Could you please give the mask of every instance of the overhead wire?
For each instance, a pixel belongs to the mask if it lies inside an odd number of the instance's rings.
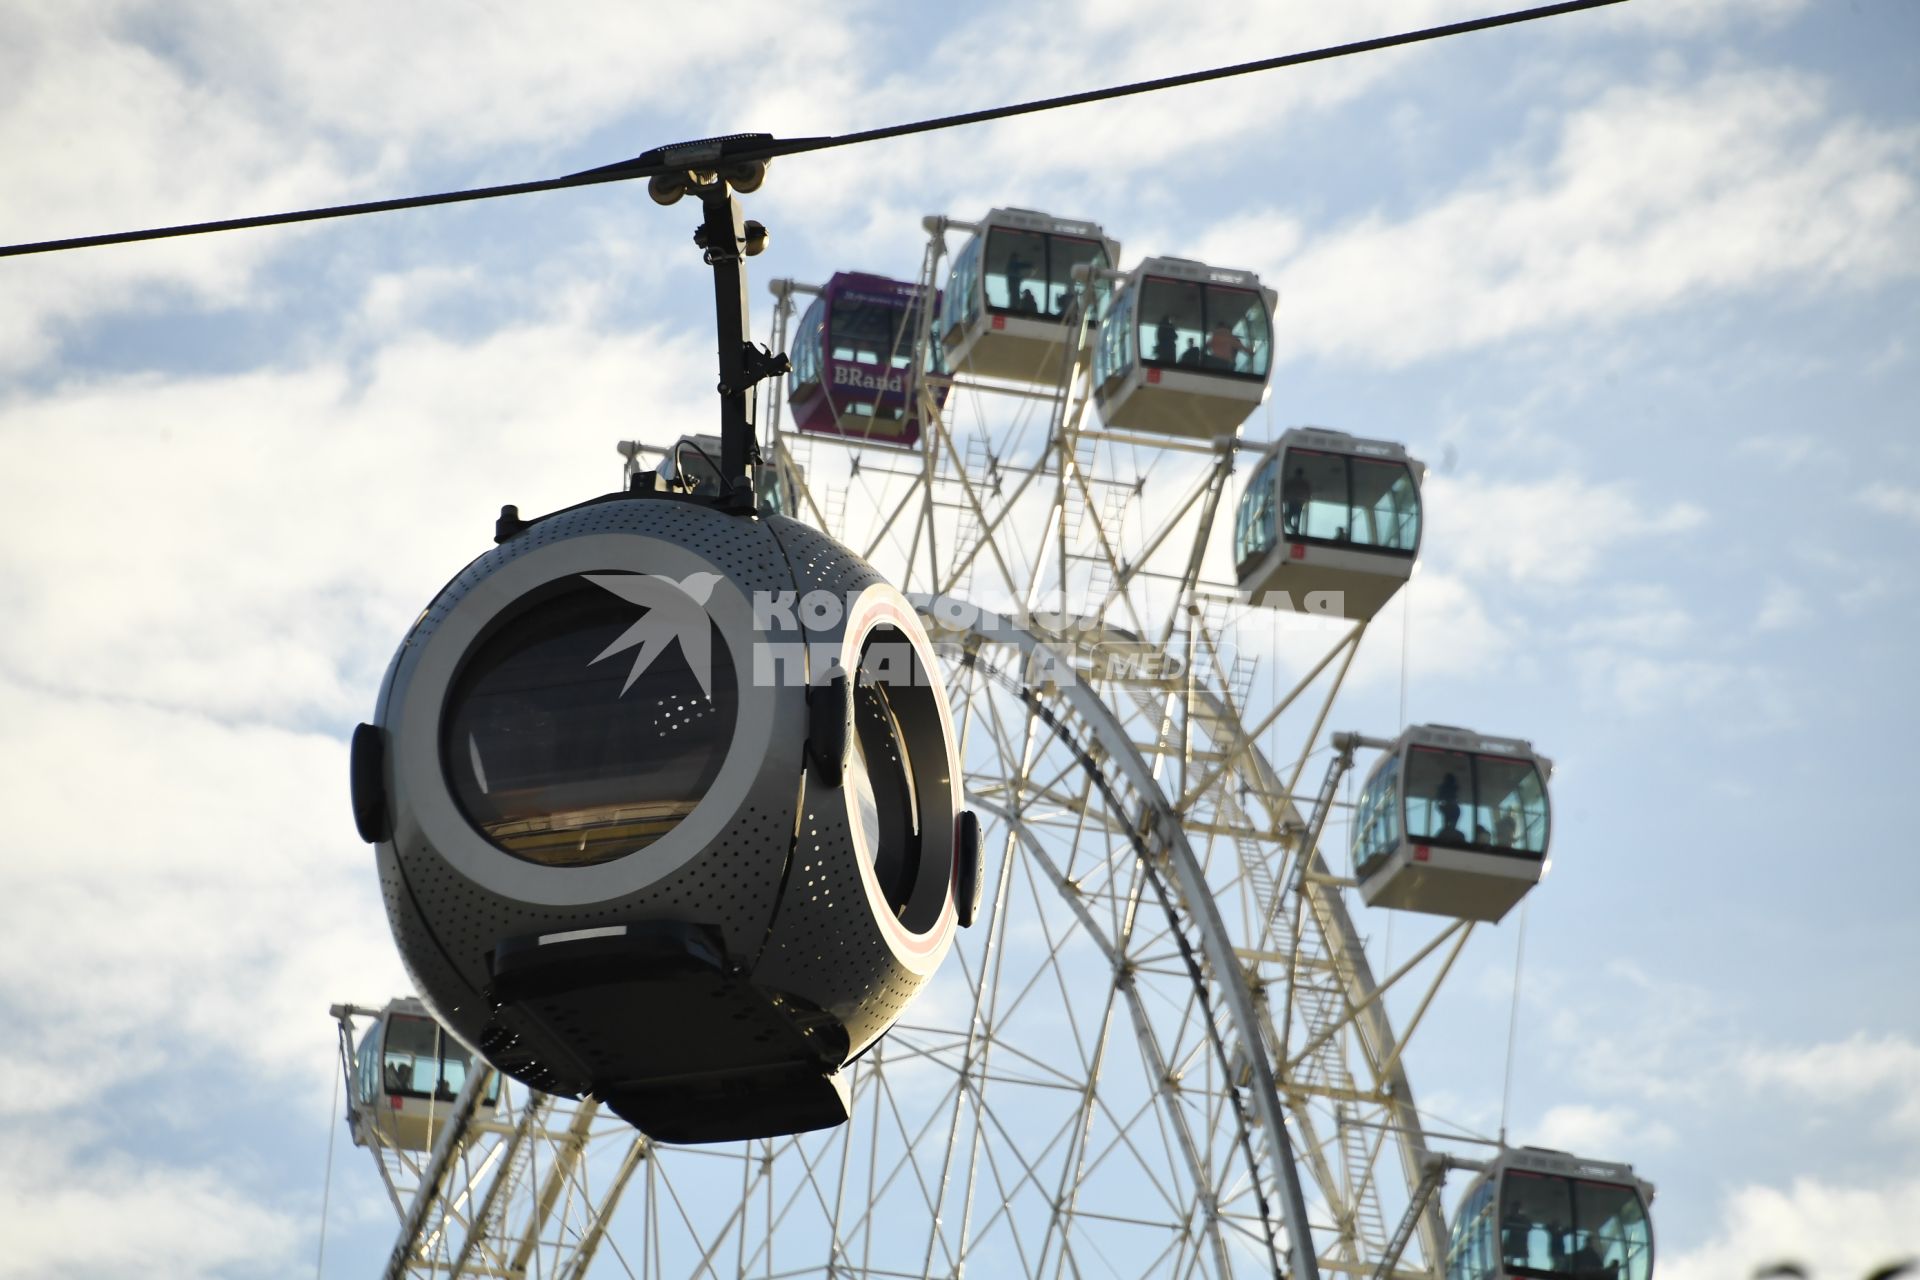
[[[1562,0],[1556,3],[1225,66],[843,134],[781,140],[762,134],[739,134],[653,149],[628,160],[547,179],[366,202],[0,246],[0,257],[11,257],[406,210],[678,174],[697,169],[734,166],[984,123],[1396,48],[1609,6],[1625,0]]]

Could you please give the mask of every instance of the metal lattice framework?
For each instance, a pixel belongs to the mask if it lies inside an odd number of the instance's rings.
[[[1403,1056],[1472,926],[1442,923],[1390,974],[1376,979],[1350,908],[1352,886],[1317,852],[1337,795],[1307,774],[1365,627],[1250,613],[1218,574],[1217,530],[1238,446],[1115,435],[1091,425],[1085,325],[1068,317],[1082,346],[1055,388],[991,384],[962,369],[916,382],[925,436],[913,452],[781,435],[776,407],[766,438],[806,517],[860,552],[916,598],[944,655],[972,806],[982,819],[988,878],[984,913],[901,1024],[852,1067],[853,1119],[834,1132],[705,1148],[661,1148],[593,1107],[508,1088],[493,1118],[473,1111],[477,1072],[433,1153],[418,1161],[382,1156],[403,1224],[390,1275],[575,1276],[597,1259],[598,1273],[643,1276],[1439,1276],[1444,1237],[1437,1191],[1443,1163],[1427,1151]],[[949,222],[933,219],[921,285],[939,280]],[[783,346],[794,291],[777,289],[775,348]],[[1398,1033],[1387,1016],[1387,993],[1412,1014]],[[1262,744],[1298,744],[1283,762]],[[934,341],[923,309],[918,351]],[[1286,621],[1288,646],[1267,642]]]

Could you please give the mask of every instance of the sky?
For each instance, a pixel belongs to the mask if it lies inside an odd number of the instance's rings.
[[[1014,205],[1099,220],[1126,248],[1254,269],[1280,293],[1272,391],[1249,436],[1310,422],[1402,441],[1430,466],[1422,571],[1369,637],[1336,718],[1378,733],[1407,717],[1527,736],[1556,760],[1554,865],[1524,914],[1475,938],[1408,1064],[1423,1104],[1458,1125],[1630,1161],[1653,1182],[1662,1277],[1708,1280],[1791,1255],[1836,1278],[1920,1249],[1920,868],[1909,846],[1920,583],[1920,8],[1901,0],[1634,0],[1598,13],[1117,103],[779,162],[749,209],[773,230],[751,297],[765,332],[765,277],[917,269],[923,216]],[[346,798],[346,743],[411,617],[487,540],[500,503],[548,511],[616,484],[615,441],[711,429],[710,300],[688,215],[620,185],[367,219],[0,261],[0,776],[10,823],[0,853],[1,1275],[287,1276],[312,1272],[332,1111],[333,1000],[376,1002],[406,989]],[[1462,0],[1189,7],[1142,3],[918,5],[574,6],[93,0],[0,8],[0,243],[548,177],[717,132],[835,133],[1399,31],[1487,12]],[[389,1247],[393,1222],[365,1156],[342,1142],[335,1156],[328,1274],[363,1274]],[[1525,928],[1512,1091],[1501,1090],[1520,929]]]

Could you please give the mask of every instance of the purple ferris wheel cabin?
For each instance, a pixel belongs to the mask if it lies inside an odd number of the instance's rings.
[[[917,408],[909,402],[914,349],[924,291],[916,285],[866,273],[838,272],[830,278],[801,319],[791,344],[792,371],[789,377],[789,401],[796,429],[804,434],[912,448],[919,442],[923,428]],[[922,373],[941,373],[939,335],[932,335]],[[948,389],[944,385],[932,388],[936,404],[944,404]],[[936,291],[932,304],[937,314],[941,295]]]

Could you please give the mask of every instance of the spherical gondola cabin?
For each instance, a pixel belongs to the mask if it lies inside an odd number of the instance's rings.
[[[1239,586],[1255,603],[1330,613],[1363,621],[1370,620],[1412,575],[1420,543],[1422,520],[1420,493],[1426,468],[1396,443],[1360,438],[1323,427],[1287,429],[1256,465],[1240,501],[1235,524],[1235,557]]]
[[[1278,296],[1251,272],[1214,268],[1182,258],[1146,258],[1115,290],[1101,320],[1094,360],[1095,402],[1102,420],[1109,428],[1205,440],[1234,435],[1266,395],[1272,362],[1272,315]]]
[[[1121,247],[1094,223],[1057,218],[1031,210],[995,209],[973,228],[974,233],[955,258],[942,303],[940,329],[949,371],[1050,387],[1060,380],[1066,358],[1081,337],[1066,324],[1069,314],[1077,312],[1086,286],[1074,279],[1074,268],[1084,266],[1095,272],[1113,267]]]
[[[382,1145],[417,1152],[429,1150],[433,1140],[449,1121],[450,1109],[474,1068],[472,1051],[444,1030],[417,998],[405,997],[390,1001],[363,1033],[356,1050],[351,1132],[358,1146]],[[476,1105],[484,1116],[494,1113],[499,1093],[499,1080],[496,1075]]]
[[[1352,854],[1362,898],[1368,904],[1479,921],[1498,921],[1542,876],[1547,860],[1550,817],[1547,783],[1553,764],[1523,740],[1485,736],[1445,725],[1408,727],[1376,764],[1363,788],[1354,818]]]
[[[1655,1189],[1625,1164],[1590,1160],[1541,1148],[1504,1148],[1463,1196],[1449,1235],[1447,1280],[1497,1280],[1508,1276],[1531,1280],[1652,1280],[1653,1240],[1649,1209]]]
[[[638,472],[631,489],[528,522],[504,511],[493,548],[456,576],[417,620],[387,673],[374,722],[355,731],[353,769],[356,824],[375,848],[386,906],[399,950],[432,1012],[499,1069],[544,1092],[594,1096],[661,1142],[720,1141],[797,1132],[844,1122],[848,1099],[839,1069],[882,1035],[931,976],[979,901],[978,830],[962,806],[955,740],[934,652],[909,602],[849,550],[795,520],[657,488]]]
[[[805,434],[897,446],[917,445],[923,429],[917,405],[909,404],[912,360],[920,325],[923,291],[916,285],[865,273],[837,272],[817,291],[790,341],[789,402],[796,430]],[[928,344],[924,373],[939,373],[941,346],[935,333]],[[777,296],[808,290],[786,280],[772,282]],[[945,403],[947,386],[929,387],[938,403]],[[936,291],[933,306],[938,311],[941,296]]]

